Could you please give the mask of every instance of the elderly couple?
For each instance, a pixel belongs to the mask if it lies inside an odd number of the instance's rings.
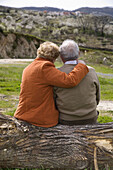
[[[55,44],[51,42],[45,42],[41,44],[37,51],[37,58],[29,65],[24,69],[22,77],[21,89],[20,93],[19,102],[17,109],[14,115],[17,119],[23,120],[37,126],[44,127],[51,127],[56,125],[59,123],[65,125],[73,125],[92,124],[96,123],[98,115],[96,109],[98,103],[100,99],[100,91],[99,82],[96,74],[94,69],[86,66],[84,62],[78,59],[79,55],[79,48],[77,44],[72,40],[65,40],[60,47],[60,48]],[[57,69],[54,64],[55,60],[60,54],[60,56],[64,64],[61,68]]]

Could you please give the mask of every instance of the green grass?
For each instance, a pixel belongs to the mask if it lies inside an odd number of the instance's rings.
[[[7,115],[14,116],[14,114],[16,110],[16,108],[11,109],[10,111],[6,111],[5,114]]]
[[[0,67],[0,94],[9,95],[19,95],[20,89],[21,80],[22,76],[23,69],[29,64],[31,63],[26,63],[28,64],[1,64]],[[60,67],[62,64],[60,62],[56,62],[55,65],[56,67]]]
[[[63,64],[63,62],[57,61],[53,64],[55,64],[55,67],[61,67]]]
[[[99,116],[97,120],[98,122],[99,123],[104,123],[113,122],[113,118],[109,116],[105,115],[106,116]]]
[[[13,101],[11,100],[6,100],[8,101],[1,100],[0,103],[0,108],[12,108],[13,106]]]
[[[12,95],[17,96],[19,96],[20,91],[20,87],[22,75],[23,69],[30,63],[19,63],[17,64],[1,64],[0,67],[0,95],[2,95],[4,96],[0,98],[0,108],[3,109],[3,112],[6,108],[6,112],[4,112],[5,114],[13,116],[14,113],[18,103],[18,99],[13,98]],[[109,77],[105,77],[98,75],[99,79],[101,88],[101,100],[113,100],[113,78]],[[107,67],[109,66],[99,65],[98,64],[92,65],[91,64],[89,65],[94,67],[96,72],[109,73],[113,74],[113,68]],[[107,119],[106,117],[104,121],[103,117],[99,117],[99,122],[106,121],[111,121],[111,119]],[[56,67],[58,67],[62,66],[62,63],[58,61],[56,61],[55,64]]]
[[[0,65],[0,96],[1,94],[0,102],[0,106],[1,112],[3,112],[5,114],[13,116],[14,113],[17,106],[18,100],[19,99],[14,99],[16,98],[11,95],[18,96],[19,96],[20,90],[21,79],[23,70],[28,64],[29,63],[25,64],[8,64]]]
[[[92,63],[93,66],[94,62],[96,64],[101,64],[99,65],[105,64],[109,66],[113,64],[113,52],[98,51],[94,50],[92,52],[92,50],[88,52],[85,53],[87,54],[82,53],[80,57],[80,59],[84,60],[86,63]]]
[[[101,100],[113,100],[113,78],[103,78],[99,76],[99,80],[101,89]]]
[[[11,65],[5,64],[7,65],[0,65],[0,94],[11,95],[13,94],[18,95],[20,91],[21,78],[23,70],[26,67],[26,63],[25,65],[21,64],[23,65]]]
[[[87,64],[94,68],[96,72],[108,74],[113,74],[113,68],[111,68],[108,66],[100,64]]]
[[[101,92],[101,100],[113,100],[113,77],[101,75],[98,75],[99,80],[100,84]],[[96,72],[101,73],[109,74],[113,74],[113,68],[108,67],[108,66],[97,64],[87,64],[94,68]]]

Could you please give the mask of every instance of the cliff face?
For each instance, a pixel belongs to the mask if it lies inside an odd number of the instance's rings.
[[[37,38],[29,35],[25,35],[17,33],[0,32],[0,58],[35,58],[36,56],[38,46],[39,48],[40,43],[44,42],[43,41],[43,40]]]

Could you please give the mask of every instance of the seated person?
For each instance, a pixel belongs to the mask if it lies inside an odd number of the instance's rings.
[[[56,105],[59,112],[60,113],[59,118],[59,123],[62,124],[72,125],[87,124],[92,124],[96,123],[98,115],[96,108],[99,102],[100,98],[100,87],[98,78],[95,71],[92,67],[87,67],[89,68],[89,72],[84,78],[78,85],[74,87],[69,89],[65,88],[58,87],[54,87],[54,93]],[[79,60],[78,61],[79,53],[79,48],[77,44],[72,40],[65,40],[61,46],[60,47],[60,54],[61,58],[64,63],[64,64],[59,70],[68,74],[70,72],[71,72],[74,67],[78,64]]]
[[[64,87],[66,88],[73,87],[79,83],[84,76],[88,73],[88,69],[86,65],[82,64],[81,63],[76,66],[71,73],[67,74],[56,69],[54,64],[55,60],[59,55],[59,47],[55,44],[51,42],[43,42],[45,43],[41,44],[37,51],[37,55],[38,55],[34,61],[24,69],[22,77],[21,89],[20,93],[19,102],[18,106],[14,115],[17,119],[20,119],[30,123],[37,126],[44,127],[50,127],[55,126],[58,122],[58,118],[59,114],[55,107],[53,96],[53,86]]]

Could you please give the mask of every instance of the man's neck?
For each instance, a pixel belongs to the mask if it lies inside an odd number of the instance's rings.
[[[76,60],[68,60],[70,61],[66,61],[65,64],[78,64],[78,61]]]

